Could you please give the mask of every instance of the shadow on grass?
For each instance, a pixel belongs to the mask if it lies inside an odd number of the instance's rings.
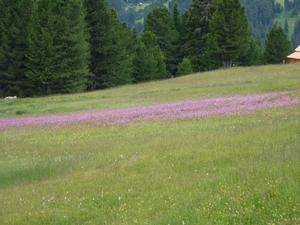
[[[41,181],[60,176],[71,172],[73,164],[72,162],[60,162],[58,163],[49,161],[47,162],[41,162],[37,164],[27,168],[15,167],[8,168],[0,171],[0,188],[5,188],[17,185],[24,184],[29,184],[29,183]]]

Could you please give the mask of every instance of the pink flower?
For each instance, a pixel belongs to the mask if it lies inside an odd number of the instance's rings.
[[[300,104],[300,99],[291,99],[287,96],[292,92],[281,92],[277,93],[273,93],[260,95],[234,96],[201,99],[192,101],[173,103],[131,108],[100,111],[92,111],[81,113],[62,115],[42,116],[38,117],[16,118],[6,118],[0,119],[0,129],[3,129],[11,127],[34,126],[50,124],[54,124],[58,125],[71,123],[86,122],[92,122],[98,125],[106,126],[127,124],[132,122],[143,121],[143,120],[148,121],[166,119],[168,120],[181,119],[200,118],[217,115],[226,115],[234,113],[245,113],[272,108],[279,108],[292,106]]]

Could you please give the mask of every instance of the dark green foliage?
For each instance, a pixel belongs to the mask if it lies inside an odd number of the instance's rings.
[[[85,90],[87,84],[89,51],[85,29],[84,15],[81,1],[66,0],[62,1],[56,0],[40,0],[34,12],[29,28],[29,35],[28,40],[29,48],[27,54],[28,59],[26,76],[28,86],[26,95],[40,95],[54,93],[71,93]]]
[[[188,10],[188,9],[190,6],[192,2],[192,0],[170,0],[168,3],[169,9],[173,9],[175,4],[178,3],[178,8],[181,13],[183,13]]]
[[[149,81],[154,77],[157,75],[157,62],[154,58],[152,54],[148,51],[144,43],[140,40],[139,39],[137,46],[133,61],[133,80],[136,84],[138,82]]]
[[[87,13],[86,18],[90,39],[91,56],[90,69],[93,75],[92,76],[90,89],[95,89],[106,88],[124,84],[132,82],[131,81],[132,61],[133,45],[131,36],[132,34],[127,28],[125,24],[121,23],[117,17],[115,10],[109,9],[105,0],[85,0],[85,4]]]
[[[99,68],[97,76],[101,78],[102,81],[101,86],[103,88],[112,87],[121,85],[131,83],[132,79],[131,75],[132,71],[132,49],[133,45],[131,37],[132,33],[128,30],[126,24],[120,22],[120,21],[117,17],[115,10],[111,9],[108,11],[110,20],[108,22],[109,27],[109,31],[106,35],[106,41],[101,45],[97,47],[102,53],[102,66]]]
[[[178,41],[178,32],[175,27],[173,18],[167,8],[163,7],[164,8],[155,8],[149,12],[146,21],[144,29],[146,31],[150,31],[156,35],[158,43],[160,47],[164,53],[165,57],[166,66],[169,74],[175,74],[176,70],[177,63],[177,59],[173,56],[174,49],[176,48],[175,45],[176,41]]]
[[[17,95],[22,97],[23,93],[25,78],[25,72],[26,68],[25,65],[26,59],[25,55],[28,47],[27,41],[28,31],[28,25],[31,19],[34,4],[33,0],[2,0],[0,3],[0,96],[9,95]]]
[[[164,61],[165,58],[163,53],[158,44],[157,38],[155,34],[154,34],[150,31],[144,31],[141,36],[141,40],[144,44],[148,52],[152,55],[156,62],[156,74],[154,74],[151,76],[151,80],[163,79],[167,78],[168,73],[166,69],[166,65]]]
[[[243,56],[248,52],[249,48],[250,35],[250,31],[244,7],[242,7],[239,0],[218,0],[217,8],[213,15],[209,25],[210,30],[209,41],[209,49],[211,53],[215,58],[223,61],[223,67],[227,68],[232,66],[232,61],[237,59]]]
[[[285,33],[288,35],[289,31],[289,27],[288,24],[287,19],[285,19],[284,28]]]
[[[191,61],[194,67],[194,71],[202,71],[206,70],[208,61],[206,60],[207,58],[206,54],[207,48],[207,41],[209,30],[209,23],[213,14],[215,10],[215,6],[216,0],[193,0],[192,4],[188,12],[188,16],[185,25],[186,33],[185,38],[185,42],[182,48],[184,55],[188,57]]]
[[[291,9],[292,7],[292,3],[291,5],[290,0],[284,0],[284,7],[286,11],[287,9],[287,11]]]
[[[265,42],[268,31],[270,30],[273,25],[274,20],[276,16],[276,13],[280,13],[282,10],[281,6],[278,2],[275,6],[275,1],[273,0],[241,0],[241,3],[245,6],[250,25],[252,29],[252,37],[253,37],[258,40],[260,45],[263,46]]]
[[[97,89],[103,87],[103,81],[102,76],[103,70],[106,54],[105,49],[102,49],[102,46],[105,46],[104,42],[105,43],[109,40],[108,35],[110,27],[109,26],[109,19],[108,6],[106,0],[85,0],[86,16],[86,21],[88,30],[90,37],[89,41],[90,43],[91,58],[89,67],[92,74],[92,83],[90,89]]]
[[[267,39],[265,45],[264,57],[267,64],[278,64],[283,62],[283,60],[286,60],[286,56],[290,54],[292,52],[291,49],[291,45],[289,40],[282,27],[275,25],[274,25],[267,35]]]
[[[179,32],[181,28],[180,26],[179,11],[179,7],[178,2],[175,2],[174,6],[173,7],[172,14],[174,22],[175,27],[177,30]]]
[[[282,12],[283,11],[283,7],[282,6],[279,2],[275,2],[275,13],[277,13],[277,14]]]
[[[294,31],[291,38],[292,46],[294,49],[298,47],[300,43],[300,19],[297,19],[295,23]]]
[[[193,73],[193,69],[192,64],[190,60],[188,58],[184,57],[182,62],[179,64],[178,68],[178,72],[175,74],[178,76],[189,74]]]
[[[185,38],[186,33],[185,26],[187,13],[180,15],[179,9],[179,5],[177,1],[176,1],[173,6],[172,15],[174,22],[175,27],[178,33],[178,38],[174,41],[173,46],[174,46],[172,55],[174,60],[174,64],[179,64],[179,62],[183,60],[184,55],[182,51],[182,46],[185,41],[184,36]],[[173,72],[176,74],[178,72],[176,72],[178,68],[175,68],[177,69]]]
[[[263,51],[258,42],[258,41],[252,38],[250,41],[250,47],[247,53],[242,57],[238,59],[235,63],[240,66],[249,66],[262,65],[263,63]]]

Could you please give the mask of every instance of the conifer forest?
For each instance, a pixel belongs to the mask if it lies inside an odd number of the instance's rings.
[[[192,73],[236,66],[246,66],[281,63],[300,43],[300,0],[286,1],[263,0],[107,0],[0,0],[0,97],[11,96],[25,97],[72,93],[96,90],[134,83],[171,78]]]

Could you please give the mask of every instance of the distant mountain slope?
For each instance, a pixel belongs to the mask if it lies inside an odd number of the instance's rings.
[[[300,0],[241,0],[241,2],[245,7],[251,28],[253,37],[257,39],[261,45],[264,45],[265,40],[268,33],[275,22],[283,27],[288,26],[285,29],[293,43],[293,47],[299,44],[300,32],[300,19],[299,21]],[[188,10],[193,0],[108,0],[111,5],[116,9],[121,20],[126,22],[131,30],[135,26],[139,32],[143,29],[144,20],[147,16],[148,12],[155,7],[161,7],[166,6],[171,10],[175,2],[177,1],[179,5],[179,9],[182,13],[187,10]],[[285,18],[287,21],[287,26],[285,22]]]
[[[138,31],[141,31],[143,28],[144,19],[146,18],[149,11],[155,7],[161,7],[165,6],[170,9],[172,9],[175,2],[177,1],[179,5],[179,10],[182,12],[186,11],[189,7],[192,1],[193,0],[108,0],[111,5],[116,9],[121,20],[127,22],[127,23],[130,29],[131,28],[136,27]]]

